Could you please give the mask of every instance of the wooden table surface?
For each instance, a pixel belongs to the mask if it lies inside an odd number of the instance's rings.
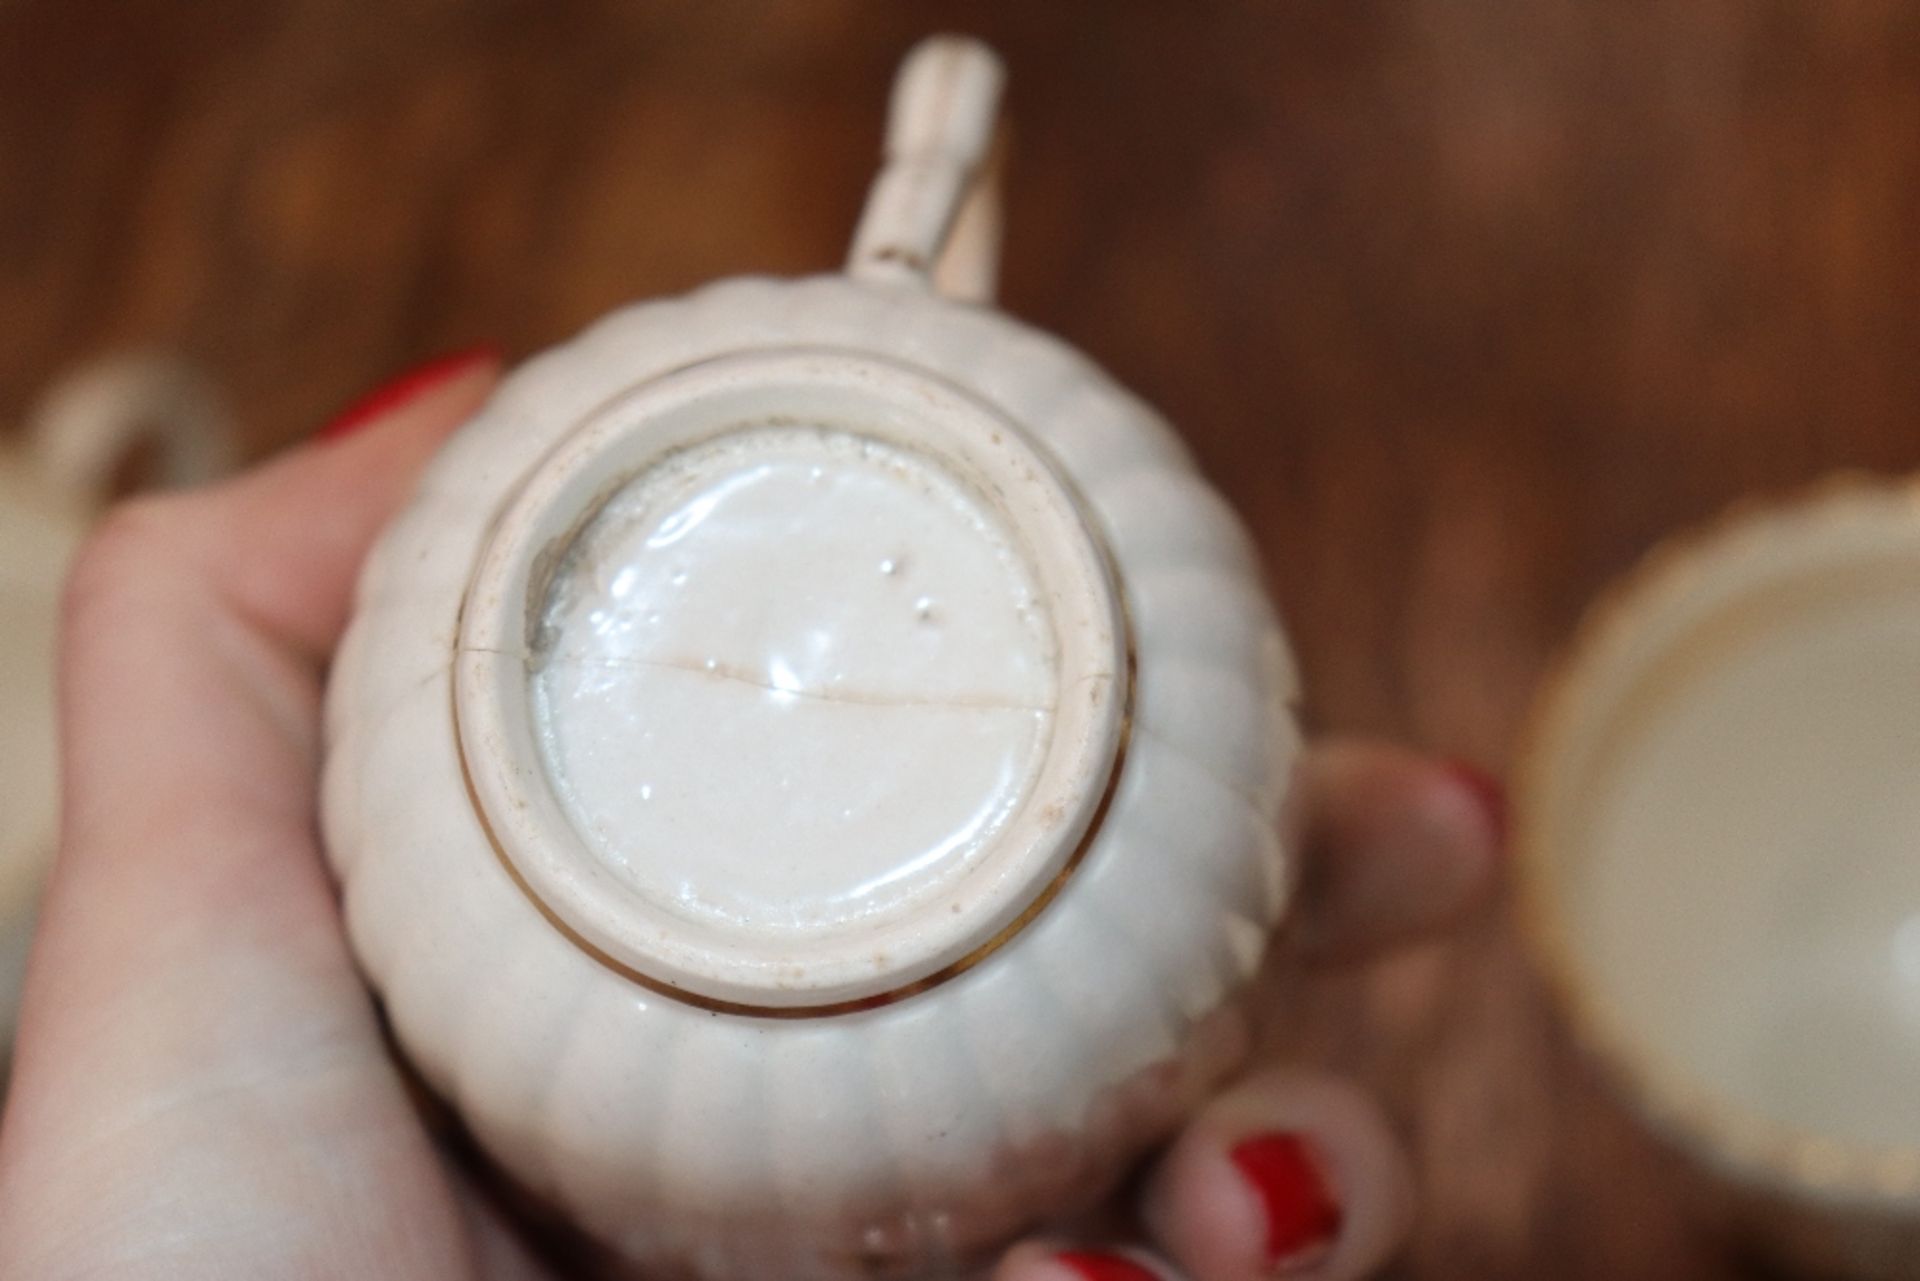
[[[1525,0],[1279,3],[606,3],[300,0],[8,0],[0,6],[0,421],[14,421],[45,380],[75,360],[132,344],[180,350],[230,389],[258,454],[293,440],[387,371],[480,339],[530,353],[621,302],[744,271],[801,273],[837,265],[870,173],[889,71],[915,35],[945,26],[987,35],[1007,54],[1015,119],[1004,299],[1009,309],[1076,342],[1167,412],[1257,532],[1303,659],[1315,722],[1501,765],[1538,675],[1594,593],[1660,536],[1752,491],[1779,492],[1839,466],[1905,469],[1919,463],[1920,9],[1891,0],[1822,4]],[[1289,1041],[1372,1082],[1404,1121],[1426,1185],[1424,1217],[1399,1278],[1729,1278],[1749,1275],[1687,1217],[1699,1190],[1611,1105],[1560,1033],[1497,909],[1456,941],[1314,985],[1286,1016]]]

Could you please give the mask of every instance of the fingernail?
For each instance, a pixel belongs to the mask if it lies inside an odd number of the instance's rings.
[[[1084,1281],[1161,1281],[1155,1274],[1143,1266],[1120,1255],[1105,1252],[1072,1251],[1056,1254],[1054,1261]]]
[[[1342,1228],[1344,1213],[1306,1142],[1294,1134],[1267,1134],[1245,1140],[1231,1151],[1230,1158],[1257,1194],[1266,1216],[1266,1261],[1269,1266],[1306,1263],[1318,1259],[1332,1244]]]
[[[440,356],[409,369],[354,401],[316,433],[316,440],[333,441],[346,437],[440,385],[481,366],[500,362],[501,350],[493,345],[480,345]]]
[[[1507,833],[1507,805],[1505,787],[1499,779],[1484,769],[1467,761],[1455,759],[1444,763],[1444,768],[1457,784],[1474,798],[1484,814],[1497,842],[1504,845]]]

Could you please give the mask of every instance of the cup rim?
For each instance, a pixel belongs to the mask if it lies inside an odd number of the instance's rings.
[[[1864,1144],[1782,1122],[1728,1099],[1665,1060],[1597,990],[1571,944],[1568,910],[1556,884],[1545,803],[1556,754],[1576,731],[1584,696],[1652,612],[1684,596],[1705,567],[1752,555],[1779,540],[1862,522],[1920,521],[1920,477],[1890,477],[1852,470],[1837,473],[1783,496],[1746,498],[1691,529],[1664,538],[1592,600],[1541,680],[1523,720],[1513,758],[1511,839],[1515,921],[1531,961],[1577,1042],[1653,1129],[1699,1154],[1726,1175],[1818,1200],[1883,1206],[1920,1204],[1920,1143]]]

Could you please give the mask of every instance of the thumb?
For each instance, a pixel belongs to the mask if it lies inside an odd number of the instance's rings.
[[[486,348],[445,357],[398,379],[350,408],[310,444],[205,494],[205,564],[237,611],[289,646],[317,660],[330,652],[345,623],[359,566],[377,533],[412,492],[422,467],[451,431],[475,413],[499,379],[500,360],[496,352]]]
[[[84,552],[68,589],[62,659],[63,837],[29,964],[12,1085],[0,1137],[0,1273],[87,1273],[138,1258],[185,1275],[352,1274],[318,1258],[381,1259],[383,1275],[455,1276],[460,1225],[436,1160],[385,1057],[370,1001],[356,978],[312,831],[320,665],[343,627],[359,565],[378,530],[410,492],[428,455],[487,395],[498,363],[474,358],[367,417],[353,436],[305,447],[214,489],[138,501],[110,519]]]

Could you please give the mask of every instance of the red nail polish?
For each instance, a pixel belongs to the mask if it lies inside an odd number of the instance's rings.
[[[1261,1199],[1267,1222],[1266,1257],[1268,1265],[1298,1261],[1327,1249],[1339,1235],[1345,1213],[1331,1191],[1315,1157],[1301,1137],[1290,1134],[1268,1134],[1245,1140],[1231,1151],[1230,1158]]]
[[[1145,1267],[1122,1256],[1105,1252],[1071,1251],[1057,1254],[1053,1260],[1086,1281],[1161,1281],[1156,1275]]]
[[[501,350],[491,345],[482,345],[443,355],[411,368],[353,402],[316,433],[316,440],[334,441],[352,434],[375,420],[415,399],[429,390],[475,368],[501,361]]]
[[[1456,782],[1476,799],[1486,815],[1498,842],[1504,845],[1507,833],[1507,806],[1505,788],[1498,778],[1478,766],[1463,760],[1446,761],[1444,767]]]

